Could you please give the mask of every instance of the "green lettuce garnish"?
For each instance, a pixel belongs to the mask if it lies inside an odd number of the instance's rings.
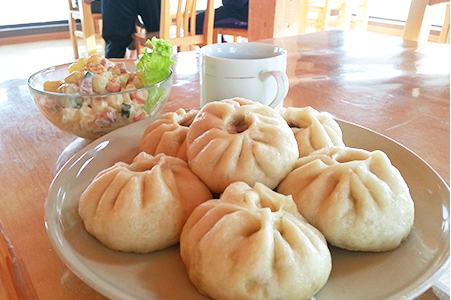
[[[161,81],[168,77],[170,73],[170,66],[175,63],[172,52],[172,46],[170,42],[165,40],[154,37],[153,36],[152,40],[147,40],[146,45],[152,46],[152,51],[147,47],[145,47],[142,53],[139,57],[135,62],[137,70],[142,70],[144,83],[146,87],[147,86],[152,85]]]
[[[144,86],[150,86],[162,81],[168,77],[170,73],[170,66],[175,63],[172,52],[172,47],[171,42],[153,37],[152,40],[147,40],[146,45],[150,45],[152,49],[145,47],[139,57],[135,62],[137,71],[142,71],[142,78]],[[144,109],[150,116],[153,110],[153,109],[161,100],[167,96],[167,92],[163,86],[157,86],[147,90],[149,94],[146,101],[144,103]]]

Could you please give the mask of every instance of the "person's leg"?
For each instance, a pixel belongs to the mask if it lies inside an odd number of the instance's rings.
[[[205,12],[201,12],[201,13],[196,14],[196,28],[195,33],[198,34],[202,34],[203,30],[203,25],[205,16]],[[216,16],[215,17],[216,19]]]
[[[96,0],[91,3],[91,13],[101,13],[101,0]],[[76,7],[79,7],[78,0],[75,0],[75,3]]]
[[[227,28],[232,27],[242,28],[243,27],[238,25],[234,26],[233,23],[247,22],[248,18],[248,9],[241,8],[232,6],[222,6],[215,9],[214,26],[215,28],[219,28],[223,27]],[[202,34],[203,30],[203,26],[205,15],[204,11],[196,15],[196,34]]]
[[[160,27],[160,18],[161,4],[161,0],[138,0],[138,14],[140,15],[145,27],[148,32],[152,32],[159,31]]]
[[[101,0],[96,0],[91,3],[91,12],[94,13],[101,13]]]
[[[137,41],[133,40],[132,41],[127,47],[126,51],[125,58],[130,59],[137,59],[138,57],[137,49],[136,48],[136,42]]]
[[[135,31],[135,24],[138,8],[136,1],[106,0],[102,0],[103,37],[105,41],[105,58],[123,58],[125,55],[127,46],[132,42],[132,35]]]

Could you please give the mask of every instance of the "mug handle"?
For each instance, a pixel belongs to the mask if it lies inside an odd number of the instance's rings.
[[[264,80],[269,76],[273,76],[276,80],[277,88],[277,93],[274,100],[268,105],[272,107],[272,108],[276,108],[282,103],[288,92],[289,88],[289,83],[287,75],[284,72],[280,71],[263,71],[260,73],[260,77],[263,81]]]

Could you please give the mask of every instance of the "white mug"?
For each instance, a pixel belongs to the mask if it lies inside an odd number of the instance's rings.
[[[248,43],[223,43],[208,45],[201,48],[202,59],[200,80],[201,86],[201,96],[200,105],[202,106],[209,102],[236,97],[241,97],[267,105],[275,108],[279,108],[283,106],[283,101],[288,92],[289,84],[286,74],[287,54],[286,49],[274,45],[261,43]]]

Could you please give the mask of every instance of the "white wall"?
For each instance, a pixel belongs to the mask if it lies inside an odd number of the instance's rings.
[[[5,25],[22,24],[40,22],[67,20],[68,16],[67,12],[68,8],[68,4],[67,0],[1,0],[2,4],[2,8],[0,11],[0,26]]]
[[[411,0],[370,0],[370,16],[379,18],[383,18],[393,20],[405,21],[407,18]]]

